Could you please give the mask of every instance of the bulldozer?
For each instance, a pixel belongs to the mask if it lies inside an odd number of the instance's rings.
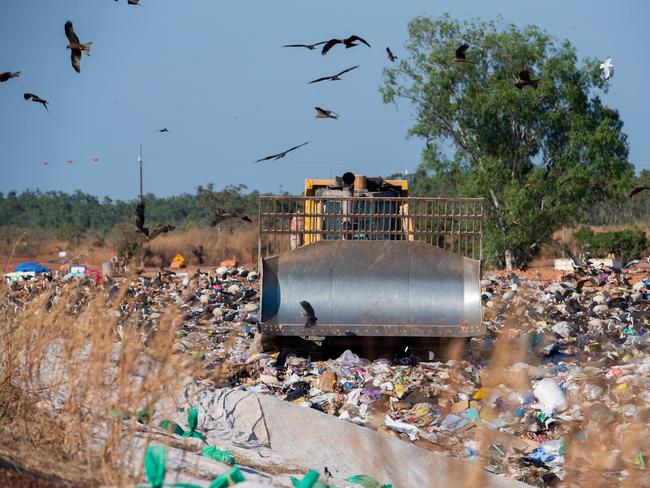
[[[481,293],[480,284],[482,249],[483,203],[481,198],[434,198],[412,197],[408,196],[408,181],[369,177],[348,172],[332,179],[306,179],[302,196],[278,195],[259,196],[259,253],[261,276],[260,304],[261,314],[258,330],[267,338],[286,339],[293,337],[322,339],[353,338],[367,344],[375,344],[402,338],[414,349],[430,348],[431,338],[469,338],[486,333],[481,318]]]

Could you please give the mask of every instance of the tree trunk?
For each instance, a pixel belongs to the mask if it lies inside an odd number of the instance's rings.
[[[513,270],[514,266],[514,262],[512,254],[510,250],[506,250],[504,254],[505,262],[505,266],[506,270],[511,271]]]

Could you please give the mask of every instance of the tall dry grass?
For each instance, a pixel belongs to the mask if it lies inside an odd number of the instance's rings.
[[[151,412],[175,399],[184,383],[200,372],[197,363],[174,354],[173,345],[180,315],[171,308],[160,320],[157,327],[146,331],[126,316],[118,323],[115,313],[123,297],[124,289],[110,302],[100,287],[92,290],[93,299],[77,314],[70,314],[70,305],[77,297],[76,285],[66,285],[47,313],[46,309],[51,300],[51,290],[47,290],[28,302],[25,308],[9,299],[3,301],[0,312],[0,456],[33,471],[88,485],[107,484],[117,486],[134,485],[129,473],[135,454],[133,447],[137,434],[145,428],[126,415],[146,408]],[[8,292],[5,284],[0,286],[2,297]]]
[[[153,254],[153,264],[157,266],[168,266],[176,254],[182,254],[185,258],[185,263],[200,266],[192,251],[202,246],[205,261],[204,266],[217,266],[220,261],[227,259],[235,259],[241,263],[250,264],[257,263],[258,229],[254,224],[242,224],[231,228],[215,229],[193,228],[183,231],[178,230],[157,238],[150,243],[149,247]]]

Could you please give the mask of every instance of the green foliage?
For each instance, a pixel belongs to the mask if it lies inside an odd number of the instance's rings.
[[[60,239],[68,241],[69,245],[78,247],[85,233],[79,224],[72,222],[67,222],[58,230],[57,237]]]
[[[625,262],[640,257],[642,253],[648,246],[648,241],[644,231],[640,229],[626,229],[619,231],[600,232],[596,233],[587,227],[582,226],[574,234],[575,243],[579,250],[590,256],[602,258],[612,253],[618,258]]]
[[[633,167],[627,162],[628,146],[618,112],[602,104],[598,90],[607,90],[607,83],[599,73],[597,59],[588,59],[579,64],[576,50],[569,41],[559,42],[535,26],[517,27],[497,21],[470,21],[462,23],[443,16],[437,18],[417,17],[409,25],[407,53],[394,68],[385,68],[381,91],[386,104],[405,99],[415,106],[416,122],[407,135],[425,139],[421,165],[411,179],[414,194],[427,195],[483,196],[486,200],[485,255],[489,265],[504,266],[506,250],[518,265],[524,265],[532,259],[542,244],[559,227],[574,223],[597,203],[620,197],[631,182]],[[514,86],[514,77],[523,68],[529,68],[533,77],[542,79],[538,89],[526,87],[520,90]],[[469,43],[468,63],[452,63],[454,49],[464,42]]]
[[[116,224],[125,223],[131,225],[137,200],[128,201],[114,200],[106,198],[100,201],[97,197],[77,191],[71,194],[60,192],[44,192],[27,190],[19,194],[13,191],[5,195],[0,192],[0,227],[7,226],[36,229],[49,229],[59,231],[67,225],[74,225],[85,232],[90,232],[100,237],[109,234]],[[146,226],[151,227],[161,223],[168,223],[178,226],[187,226],[198,223],[204,223],[217,211],[221,212],[240,211],[256,214],[258,196],[258,192],[242,193],[247,188],[243,185],[229,186],[217,192],[210,183],[205,187],[199,186],[195,194],[184,194],[163,198],[158,198],[152,194],[145,195],[146,207]]]
[[[116,253],[119,258],[126,258],[130,259],[141,254],[142,250],[142,238],[129,223],[119,223],[114,226],[109,235],[109,240],[116,249]]]

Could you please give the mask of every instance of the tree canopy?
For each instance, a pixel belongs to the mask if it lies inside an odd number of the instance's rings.
[[[415,190],[427,195],[443,186],[442,193],[485,197],[487,214],[485,226],[485,257],[492,265],[527,264],[545,240],[560,226],[573,223],[596,203],[620,197],[629,187],[634,168],[628,161],[628,145],[618,111],[603,104],[598,94],[607,91],[608,83],[600,73],[597,59],[578,60],[576,49],[569,41],[557,41],[536,26],[517,27],[500,21],[457,21],[443,15],[439,18],[418,17],[410,22],[407,52],[395,67],[386,69],[381,90],[385,103],[408,100],[415,109],[415,123],[408,135],[425,139],[421,165],[415,176]],[[515,87],[515,76],[527,68],[532,78],[541,80],[537,89],[532,86]],[[467,62],[453,62],[455,48],[464,43],[468,43]]]

